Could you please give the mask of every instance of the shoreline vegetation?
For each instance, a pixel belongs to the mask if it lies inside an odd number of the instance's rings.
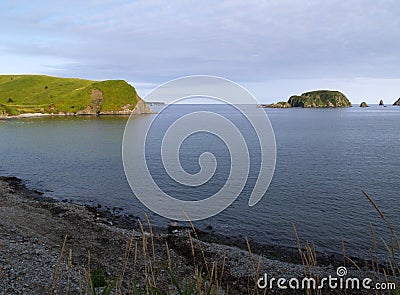
[[[382,282],[398,282],[399,266],[396,256],[400,250],[399,242],[388,246],[389,252],[394,251],[392,259],[380,264],[373,258],[367,262],[346,256],[344,248],[342,257],[325,256],[316,252],[313,242],[301,243],[294,226],[294,235],[298,244],[297,249],[282,249],[278,247],[255,245],[247,240],[227,242],[225,237],[199,231],[189,222],[187,226],[174,225],[168,230],[154,228],[147,217],[138,220],[134,217],[120,217],[100,208],[63,202],[44,197],[42,192],[27,189],[21,180],[15,177],[0,177],[0,290],[7,294],[95,294],[109,290],[113,294],[264,294],[264,290],[257,289],[257,281],[265,272],[270,277],[298,278],[309,277],[319,278],[336,274],[336,267],[346,265],[350,277],[369,277]],[[329,290],[299,290],[290,294],[323,294]],[[372,199],[365,193],[378,212],[384,216]],[[354,292],[347,290],[346,294],[363,294],[361,290]],[[337,289],[333,294],[345,294]]]

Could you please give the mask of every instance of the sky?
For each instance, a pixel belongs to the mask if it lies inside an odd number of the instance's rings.
[[[151,89],[170,80],[189,75],[214,75],[229,79],[245,87],[263,103],[285,100],[291,95],[317,89],[341,90],[354,103],[362,102],[377,103],[381,99],[390,104],[400,97],[400,3],[396,0],[301,1],[297,0],[263,1],[163,1],[157,0],[135,1],[112,0],[96,1],[62,1],[0,1],[0,74],[40,74],[101,80],[110,79],[123,79],[135,86],[142,97]]]

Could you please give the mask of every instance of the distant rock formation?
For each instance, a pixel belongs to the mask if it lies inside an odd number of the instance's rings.
[[[399,106],[400,106],[400,98],[392,105]]]
[[[383,100],[380,100],[379,105],[380,106],[384,106],[384,104]]]
[[[366,102],[362,102],[360,105],[360,107],[368,107],[367,103]]]
[[[267,106],[270,108],[290,108],[292,107],[290,103],[288,102],[280,101],[280,102],[270,104],[270,105]]]
[[[338,91],[324,90],[313,91],[304,93],[299,96],[297,95],[291,96],[287,102],[293,107],[316,108],[326,108],[347,107],[351,107],[351,103],[346,96],[342,93]]]

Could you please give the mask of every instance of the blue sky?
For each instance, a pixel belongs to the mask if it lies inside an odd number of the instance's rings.
[[[0,1],[0,73],[33,73],[93,79],[124,79],[136,87],[141,97],[158,84],[186,75],[204,74],[220,76],[234,81],[244,86],[262,102],[285,100],[291,95],[315,89],[335,89],[343,91],[354,104],[363,100],[375,104],[380,98],[391,104],[400,96],[400,6],[399,1],[293,1],[289,0],[273,1],[136,1],[33,1]]]

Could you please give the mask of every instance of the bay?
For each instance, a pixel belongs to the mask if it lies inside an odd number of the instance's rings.
[[[363,195],[361,189],[365,190],[373,197],[388,219],[398,229],[400,222],[400,181],[400,131],[400,107],[391,106],[387,107],[372,106],[368,108],[322,109],[265,109],[274,129],[277,146],[277,164],[272,182],[263,199],[254,207],[248,207],[247,203],[252,184],[256,178],[257,156],[253,153],[255,164],[250,172],[251,180],[237,200],[228,208],[218,215],[196,224],[201,228],[211,225],[215,232],[240,239],[246,237],[259,243],[294,246],[295,242],[292,224],[294,224],[302,240],[315,241],[318,249],[327,252],[340,252],[342,238],[349,252],[359,256],[368,256],[371,245],[370,222],[379,235],[388,235],[387,227],[373,207]],[[145,213],[149,215],[154,225],[165,226],[169,221],[153,214],[135,198],[125,178],[121,155],[121,144],[127,117],[67,117],[14,119],[0,121],[0,174],[17,176],[23,179],[29,187],[45,191],[47,196],[61,200],[66,199],[77,203],[106,206],[110,208],[121,208],[121,213],[142,217]],[[149,164],[160,187],[188,198],[204,198],[218,190],[226,179],[230,165],[227,147],[216,138],[203,134],[189,139],[182,147],[182,165],[190,174],[199,170],[197,158],[203,152],[209,150],[219,159],[215,178],[201,188],[189,190],[178,185],[172,185],[171,180],[162,171],[156,149],[149,152]],[[232,118],[246,133],[251,134],[250,128],[226,106],[207,105],[200,109],[218,110],[223,115]],[[176,119],[184,113],[199,109],[196,105],[181,105],[171,109],[169,115],[170,120]],[[136,124],[146,125],[156,115],[141,115],[134,118]],[[164,131],[161,124],[154,132],[153,140],[155,148]],[[257,151],[256,140],[249,135],[247,142],[250,150]]]

